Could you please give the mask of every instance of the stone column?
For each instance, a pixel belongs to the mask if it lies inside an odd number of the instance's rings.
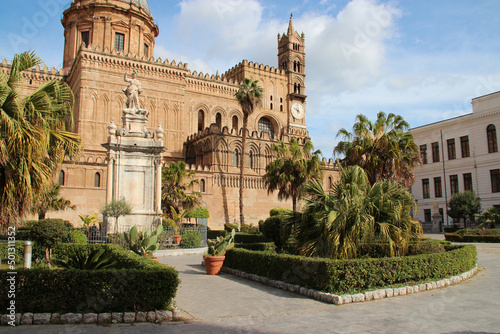
[[[113,175],[114,159],[112,158],[108,158],[107,175],[107,182],[106,203],[110,203],[112,201],[113,187]]]
[[[155,163],[156,170],[156,174],[155,179],[156,177],[155,188],[155,209],[156,213],[161,213],[162,209],[161,208],[161,196],[162,176],[162,164],[161,160],[156,160]]]

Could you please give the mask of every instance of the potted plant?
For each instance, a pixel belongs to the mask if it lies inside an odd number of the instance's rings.
[[[224,237],[220,236],[213,240],[209,239],[207,240],[208,250],[204,256],[204,260],[206,269],[208,275],[215,275],[219,274],[225,258],[226,251],[234,247],[235,230],[233,228],[232,232]]]
[[[172,221],[173,221],[172,227],[174,230],[174,243],[176,244],[180,244],[182,237],[182,235],[180,235],[179,231],[182,227],[182,221],[188,212],[184,209],[179,212],[176,211],[174,207],[171,206]]]
[[[153,253],[159,248],[158,237],[163,231],[163,226],[159,225],[154,235],[151,231],[143,232],[144,231],[138,232],[137,226],[134,226],[131,228],[129,233],[124,232],[124,236],[125,240],[129,245],[130,250],[141,256],[143,256],[154,260],[158,262],[158,258],[153,257]]]

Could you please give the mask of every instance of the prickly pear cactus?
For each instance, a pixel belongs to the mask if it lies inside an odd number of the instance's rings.
[[[131,250],[137,254],[143,256],[152,257],[152,253],[159,249],[159,243],[157,243],[158,237],[163,231],[163,227],[161,224],[157,229],[154,235],[152,235],[151,231],[143,232],[144,231],[138,232],[137,226],[132,227],[129,233],[124,232],[124,237],[126,241],[129,245],[130,250]]]
[[[232,229],[232,232],[225,237],[220,236],[218,237],[214,240],[209,239],[207,240],[208,250],[208,255],[211,256],[224,256],[227,250],[228,250],[234,247],[234,243],[235,231],[236,230]]]

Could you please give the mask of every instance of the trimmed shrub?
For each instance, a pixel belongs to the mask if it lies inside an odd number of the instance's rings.
[[[60,244],[54,247],[54,257],[61,259],[67,258],[68,249],[98,249],[103,248],[112,253],[113,259],[117,261],[116,269],[92,270],[80,270],[76,269],[62,270],[34,269],[18,269],[16,279],[16,311],[21,313],[26,312],[40,313],[65,312],[111,312],[148,311],[164,309],[170,304],[176,293],[179,282],[177,271],[173,268],[141,257],[116,245],[96,245]],[[0,284],[0,294],[7,296],[9,284]],[[9,300],[4,297],[0,302],[0,308],[7,309]],[[8,277],[7,271],[3,270],[0,274],[0,278],[4,283]]]
[[[258,234],[260,233],[259,228],[258,226],[248,225],[245,224],[241,226],[240,231],[240,232],[245,233]]]
[[[201,247],[201,236],[199,232],[194,230],[189,230],[191,231],[186,231],[182,236],[181,242],[181,246],[185,248],[197,248]]]
[[[245,243],[235,244],[235,247],[250,250],[261,251],[276,252],[276,245],[272,242],[261,242],[259,243]]]
[[[224,224],[224,229],[229,232],[233,231],[231,230],[234,229],[236,231],[238,231],[239,226],[237,224],[233,224],[228,223]]]
[[[243,233],[239,232],[237,233],[236,233],[234,242],[237,243],[256,243],[272,241],[261,234],[247,233]]]
[[[500,235],[464,235],[449,233],[445,233],[445,238],[447,241],[456,242],[465,242],[486,243],[500,243]]]
[[[270,210],[270,217],[276,216],[280,216],[286,214],[288,214],[292,212],[293,211],[288,209],[282,208],[274,208]]]
[[[107,235],[107,239],[108,243],[116,244],[122,246],[127,245],[127,249],[128,248],[128,244],[125,240],[123,233],[112,233]]]
[[[207,239],[215,239],[220,236],[224,237],[227,235],[227,231],[225,230],[207,230]]]
[[[478,236],[487,235],[500,236],[500,228],[489,229],[475,228],[466,228],[464,229],[460,229],[455,232],[456,234],[463,235],[469,235],[467,236],[478,235]]]
[[[472,269],[476,263],[476,248],[472,245],[461,245],[457,246],[445,246],[446,252],[438,254],[427,254],[399,257],[372,259],[339,260],[319,258],[310,258],[298,256],[234,248],[226,253],[224,266],[276,280],[298,285],[306,288],[338,294],[359,292],[377,289],[393,285],[404,284],[413,284],[424,281],[441,279],[459,274]]]
[[[70,243],[82,244],[86,244],[88,243],[88,239],[84,232],[79,230],[78,230],[75,229],[68,232],[68,239]]]
[[[37,222],[31,227],[31,231],[30,235],[31,239],[39,245],[45,252],[45,260],[49,261],[51,253],[51,249],[56,245],[61,242],[66,238],[67,234],[67,228],[66,224],[63,220],[59,219],[44,219]]]

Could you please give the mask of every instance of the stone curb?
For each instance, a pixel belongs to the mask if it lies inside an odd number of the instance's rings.
[[[250,274],[234,269],[223,267],[222,271],[236,276],[280,289],[296,293],[312,299],[318,300],[323,302],[337,305],[383,299],[431,290],[457,284],[470,278],[478,271],[477,263],[474,268],[459,275],[433,282],[397,288],[392,288],[382,289],[351,295],[337,295],[306,288],[279,281],[272,280],[265,277],[258,276],[254,274]]]
[[[15,325],[38,325],[61,324],[98,324],[135,323],[146,322],[159,323],[178,320],[178,313],[175,309],[173,312],[169,311],[134,312],[100,313],[67,313],[63,314],[55,313],[16,313],[13,315],[4,314],[0,316],[1,326],[12,326],[9,322]]]

